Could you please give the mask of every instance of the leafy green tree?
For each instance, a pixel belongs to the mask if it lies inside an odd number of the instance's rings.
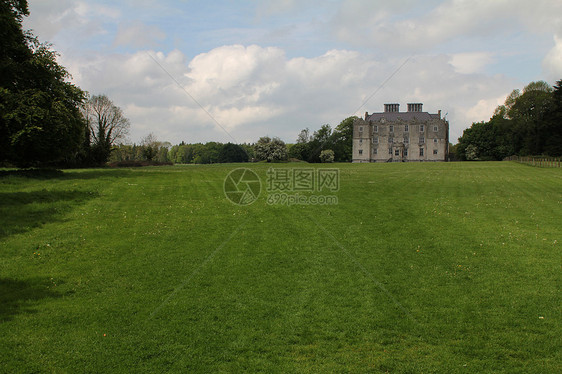
[[[130,145],[120,144],[113,147],[109,161],[111,162],[115,162],[135,160],[135,145]]]
[[[310,147],[308,143],[295,143],[297,144],[292,144],[288,149],[288,157],[300,160],[308,160],[310,153]]]
[[[29,32],[24,32],[21,25],[23,17],[28,15],[27,1],[23,0],[11,1],[0,1],[0,160],[11,162],[19,166],[36,166],[67,162],[77,157],[83,142],[85,125],[80,114],[79,107],[84,100],[86,94],[77,87],[68,82],[69,73],[56,62],[57,55],[48,44],[42,44]]]
[[[218,159],[220,163],[243,162],[247,162],[249,158],[245,150],[242,146],[235,144],[229,142],[223,145],[220,150]]]
[[[169,157],[170,161],[175,163],[184,164],[190,163],[193,161],[193,157],[194,147],[191,145],[186,144],[182,142],[180,145],[171,148]]]
[[[562,156],[562,80],[558,80],[554,86],[553,89],[551,106],[545,115],[546,126],[545,133],[546,140],[544,146],[544,153],[555,157]]]
[[[312,137],[308,144],[310,149],[309,156],[307,162],[320,162],[320,154],[322,150],[327,149],[332,149],[332,136],[332,129],[329,124],[325,124],[318,130],[314,132]]]
[[[244,143],[240,145],[245,151],[248,156],[249,161],[250,160],[253,160],[255,157],[254,148],[254,144]]]
[[[266,137],[261,137],[255,145],[254,149],[256,158],[259,160],[265,160],[268,162],[273,162],[287,160],[287,147],[283,141],[276,137],[272,138]]]
[[[479,160],[478,153],[479,151],[477,147],[473,144],[469,144],[466,148],[466,160],[470,161],[474,161]]]
[[[214,142],[208,142],[204,145],[203,158],[204,162],[202,163],[216,163],[220,162],[219,159],[220,154],[222,146],[223,146],[222,143]]]
[[[514,89],[506,99],[505,104],[496,108],[493,116],[488,122],[474,123],[470,128],[465,130],[459,140],[456,151],[457,155],[460,159],[474,159],[474,152],[479,160],[500,160],[513,154],[524,155],[539,155],[544,154],[554,156],[562,154],[562,125],[560,84],[554,89],[544,81],[530,82],[522,92]],[[468,153],[469,145],[475,146]]]
[[[332,139],[331,141],[334,152],[335,161],[340,162],[351,162],[352,158],[352,154],[353,128],[353,123],[359,117],[353,116],[345,119],[336,127],[332,135]]]
[[[550,111],[552,103],[552,88],[545,81],[530,82],[523,90],[523,94],[517,97],[511,106],[508,111],[508,116],[514,120],[516,134],[517,132],[516,146],[521,154],[537,155],[542,154],[546,141],[546,123],[545,119],[546,113]]]
[[[143,157],[145,160],[152,161],[156,156],[158,152],[159,148],[159,143],[157,140],[155,135],[151,132],[146,137],[142,139],[141,144],[143,148]]]
[[[167,142],[160,142],[159,145],[158,151],[156,155],[156,161],[159,162],[170,162],[168,155],[169,150],[171,147],[171,143]]]
[[[334,151],[330,149],[326,150],[321,151],[320,158],[321,162],[324,163],[330,163],[334,162]]]

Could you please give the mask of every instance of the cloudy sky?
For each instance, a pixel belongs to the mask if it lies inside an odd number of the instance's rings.
[[[384,103],[399,103],[404,111],[408,102],[423,102],[425,111],[447,113],[453,143],[473,121],[488,120],[496,106],[502,103],[509,92],[536,80],[545,80],[551,84],[562,78],[562,2],[558,0],[452,0],[430,1],[389,0],[277,0],[267,1],[245,0],[29,0],[31,14],[23,24],[43,41],[50,41],[61,55],[60,61],[72,74],[74,82],[91,94],[107,94],[131,121],[130,142],[137,142],[152,131],[159,140],[173,143],[217,141],[255,142],[261,135],[278,136],[288,142],[294,142],[300,130],[307,127],[314,130],[327,123],[335,126],[347,116],[382,111]]]

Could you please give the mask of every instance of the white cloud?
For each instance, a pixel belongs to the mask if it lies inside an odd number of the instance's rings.
[[[112,7],[95,4],[91,4],[86,1],[58,0],[57,1],[45,0],[31,0],[29,4],[30,15],[24,19],[23,24],[25,28],[33,29],[35,35],[39,36],[40,40],[52,42],[61,30],[71,30],[70,34],[76,39],[80,39],[108,32],[102,26],[103,22],[111,21],[115,21],[120,18],[121,12],[117,9]]]
[[[487,74],[509,60],[508,56],[526,57],[527,76],[535,76],[532,65],[542,60],[544,72],[554,80],[561,77],[562,45],[559,37],[548,55],[536,54],[550,35],[562,35],[562,3],[554,0],[514,1],[453,0],[420,2],[413,0],[347,0],[328,2],[317,0],[288,0],[269,4],[251,1],[240,4],[248,13],[232,13],[232,2],[226,2],[207,15],[205,8],[195,8],[192,2],[125,1],[106,6],[89,0],[73,1],[67,0],[53,1],[31,0],[31,16],[25,26],[34,28],[42,40],[54,38],[61,44],[54,47],[62,53],[61,63],[67,67],[81,87],[93,94],[106,93],[132,120],[131,140],[136,141],[153,130],[160,139],[173,142],[188,141],[233,140],[160,68],[159,63],[238,141],[254,141],[261,135],[280,136],[287,141],[293,141],[301,128],[317,129],[326,122],[336,126],[346,116],[382,110],[384,102],[423,102],[425,110],[435,112],[441,108],[451,122],[451,139],[455,140],[472,122],[487,120],[512,89],[523,84],[516,69],[505,68],[513,77]],[[358,108],[404,61],[404,54],[414,56],[364,107]],[[190,23],[180,23],[184,16],[193,18]],[[131,53],[123,53],[119,46],[127,46]],[[537,34],[542,43],[533,43]]]
[[[116,8],[99,4],[91,4],[86,1],[76,1],[76,13],[85,18],[94,18],[115,19],[119,19],[122,13]]]
[[[433,2],[425,3],[406,1],[400,2],[344,1],[339,11],[332,20],[332,26],[335,33],[340,39],[357,45],[382,47],[407,50],[411,52],[426,50],[439,44],[459,38],[483,38],[496,37],[521,30],[522,25],[533,32],[554,32],[560,29],[562,22],[562,3],[557,0],[536,0],[532,2],[525,0],[510,1],[506,0],[449,0],[437,3]]]
[[[159,42],[165,39],[166,35],[160,28],[154,25],[146,25],[139,21],[135,21],[125,24],[120,24],[114,41],[114,46],[130,46],[138,48],[157,47]]]
[[[93,94],[106,93],[118,106],[122,107],[132,123],[131,140],[137,141],[151,131],[161,139],[176,143],[183,141],[232,141],[230,134],[239,142],[255,141],[262,135],[279,136],[292,143],[300,130],[306,127],[316,129],[326,122],[335,125],[348,116],[396,70],[402,60],[380,61],[371,56],[354,51],[334,50],[313,58],[287,58],[282,49],[270,47],[232,45],[215,48],[188,61],[183,53],[177,50],[167,53],[142,51],[126,55],[100,55],[93,59],[66,60],[79,73],[74,76],[79,85]],[[465,75],[458,72],[450,63],[451,57],[446,55],[431,56],[417,56],[409,62],[356,114],[382,110],[384,102],[423,102],[425,110],[435,112],[440,109],[449,114],[453,142],[472,121],[488,120],[497,105],[513,87],[513,81],[501,76],[490,77],[480,74]],[[221,126],[217,125],[149,56],[154,57]]]
[[[543,61],[543,68],[549,80],[553,81],[562,79],[562,37],[555,35],[554,38],[554,46],[548,53],[545,57]]]
[[[462,74],[469,74],[482,72],[483,68],[494,61],[493,54],[486,52],[469,52],[465,53],[452,54],[450,62],[453,65],[456,71]]]
[[[477,102],[474,106],[466,108],[460,110],[463,116],[467,118],[474,118],[473,122],[487,121],[492,115],[496,108],[500,105],[504,104],[507,95],[502,95],[495,98],[486,99],[482,99]]]

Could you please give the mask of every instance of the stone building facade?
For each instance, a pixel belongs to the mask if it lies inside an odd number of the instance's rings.
[[[352,162],[408,162],[447,161],[449,141],[449,124],[447,120],[441,117],[441,111],[435,114],[423,112],[421,103],[408,103],[408,112],[399,112],[399,104],[385,104],[384,112],[380,113],[365,114],[365,118],[355,120],[353,127],[353,149]]]

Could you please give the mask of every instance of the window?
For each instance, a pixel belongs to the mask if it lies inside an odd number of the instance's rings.
[[[426,143],[425,142],[425,141],[424,137],[420,137],[419,139],[419,143],[422,144]]]
[[[407,123],[404,128],[404,131],[407,132],[409,131],[409,126]]]
[[[378,132],[378,125],[374,125],[373,128],[374,132]]]
[[[373,136],[373,142],[374,144],[378,144],[379,143],[379,139],[376,135],[374,138]]]
[[[363,126],[359,126],[359,132],[362,132],[363,130]]]
[[[404,149],[403,154],[404,156],[408,156],[408,149]]]
[[[438,150],[436,149],[434,149],[433,152],[434,155],[437,155],[438,154]]]
[[[394,125],[390,125],[389,128],[389,130],[391,133],[394,132]]]
[[[393,137],[389,137],[388,139],[388,143],[393,143]]]
[[[419,154],[420,156],[424,156],[424,149],[422,148],[419,149]]]
[[[438,132],[438,126],[434,126],[433,129],[434,132]]]
[[[438,139],[436,138],[434,138],[433,141],[434,143],[438,143]]]
[[[363,143],[363,139],[360,139],[359,142],[361,145]]]
[[[409,138],[407,137],[405,137],[403,141],[406,145],[407,144],[409,143]]]
[[[424,125],[422,125],[424,124],[420,125],[420,132],[424,132]],[[361,129],[360,131],[362,131]]]
[[[361,149],[358,151],[359,155],[362,155],[363,154],[363,150]]]
[[[394,156],[399,156],[400,154],[400,153],[399,149],[396,149],[394,154],[396,155]]]
[[[389,148],[389,152],[388,152],[391,156],[392,154],[392,148]]]
[[[378,151],[377,148],[373,148],[373,154],[376,155],[377,155]]]

